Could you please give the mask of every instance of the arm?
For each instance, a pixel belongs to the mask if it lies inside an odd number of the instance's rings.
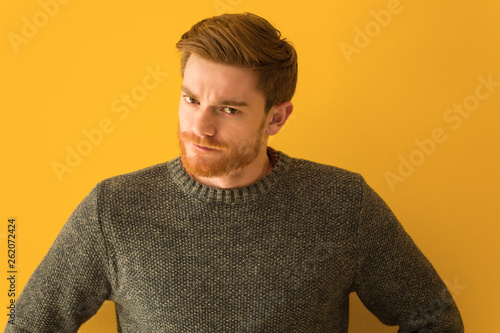
[[[45,257],[33,273],[16,302],[16,314],[15,325],[7,324],[4,332],[76,332],[83,323],[96,313],[106,298],[108,298],[111,290],[108,273],[108,259],[106,246],[98,215],[98,200],[99,188],[97,185],[90,193],[77,207],[61,230]]]
[[[356,279],[354,288],[364,305],[384,323],[390,325],[399,325],[399,332],[463,332],[464,328],[461,317],[452,297],[444,284],[431,264],[417,247],[385,203],[369,186],[364,183],[363,205],[359,221],[359,239],[358,243],[360,255]]]

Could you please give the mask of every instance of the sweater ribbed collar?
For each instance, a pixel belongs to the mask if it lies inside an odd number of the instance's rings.
[[[284,176],[290,166],[291,158],[282,152],[278,150],[278,161],[268,174],[263,178],[255,183],[244,187],[231,189],[223,189],[206,186],[192,178],[186,171],[183,166],[179,157],[168,162],[167,168],[170,176],[177,186],[185,193],[204,202],[236,203],[254,200],[260,197],[266,192],[274,187],[277,182]]]

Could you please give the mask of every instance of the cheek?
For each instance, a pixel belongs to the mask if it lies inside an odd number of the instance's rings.
[[[182,105],[180,105],[179,108],[178,117],[179,115],[179,126],[181,130],[181,131],[185,131],[188,127],[189,129],[190,120],[188,112],[187,113],[184,109]]]
[[[256,137],[256,132],[252,130],[252,128],[249,129],[248,126],[241,126],[237,127],[234,127],[229,130],[225,131],[224,136],[224,140],[227,142],[231,142],[237,145],[246,144],[249,142],[253,141]]]

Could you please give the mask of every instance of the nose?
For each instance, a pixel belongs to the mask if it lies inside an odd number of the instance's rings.
[[[200,137],[210,136],[214,136],[216,133],[216,122],[214,114],[210,107],[200,107],[196,112],[193,119],[192,128],[193,133]]]

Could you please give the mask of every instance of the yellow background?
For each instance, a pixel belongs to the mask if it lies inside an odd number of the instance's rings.
[[[2,160],[1,164],[0,265],[2,273],[7,271],[7,218],[17,218],[18,292],[22,289],[30,275],[45,254],[71,212],[96,183],[105,178],[168,160],[178,155],[176,136],[178,98],[181,81],[175,43],[190,26],[203,18],[225,12],[253,12],[267,18],[296,46],[299,56],[299,80],[292,119],[269,144],[293,156],[330,164],[362,173],[372,187],[386,200],[410,234],[444,279],[450,283],[468,332],[499,332],[500,294],[499,238],[500,86],[490,87],[489,96],[479,77],[500,83],[500,2],[496,0],[423,0],[319,1],[219,0],[185,1],[78,1],[0,1],[0,95]],[[138,93],[149,68],[170,73],[126,115],[113,112],[112,106],[124,94]],[[396,328],[383,326],[353,295],[351,305],[350,332],[397,332]],[[81,328],[81,332],[116,332],[113,303],[106,302],[97,315]],[[477,88],[483,97],[476,109],[459,123],[444,119],[454,104],[473,103]],[[67,147],[86,149],[87,156],[57,178],[53,163],[66,164]],[[98,128],[107,118],[112,128],[89,150],[84,132]],[[387,180],[387,171],[396,176],[402,159],[420,164],[391,186]],[[0,327],[6,323],[7,282],[4,276],[0,281]],[[440,129],[445,137],[424,155],[414,141],[429,142],[435,129]],[[395,12],[382,25],[375,20],[376,13],[390,8]],[[341,48],[348,44],[355,48],[356,52],[346,56]],[[372,36],[364,39],[358,33],[366,28]],[[40,25],[30,31],[26,21]]]

